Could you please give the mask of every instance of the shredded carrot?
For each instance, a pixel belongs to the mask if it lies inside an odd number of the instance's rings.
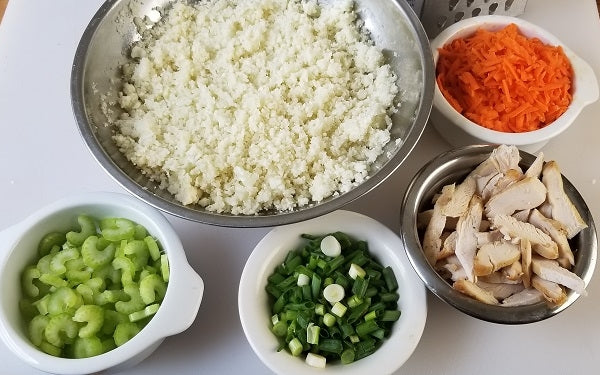
[[[522,35],[515,24],[511,24],[503,29],[496,31],[477,30],[475,34],[467,38],[459,38],[439,49],[436,77],[439,89],[452,107],[472,121],[487,128],[504,132],[525,132],[540,129],[554,121],[565,112],[572,100],[572,66],[561,47],[547,45],[536,38],[528,38]]]

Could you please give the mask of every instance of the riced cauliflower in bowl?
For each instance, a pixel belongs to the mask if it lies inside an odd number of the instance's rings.
[[[419,138],[430,111],[433,92],[433,66],[424,32],[408,6],[391,1],[318,1],[276,0],[246,1],[215,0],[192,3],[180,1],[155,1],[150,4],[133,1],[108,1],[92,19],[81,40],[72,70],[72,102],[80,131],[95,157],[117,181],[138,197],[161,209],[187,219],[225,226],[267,226],[302,220],[329,212],[365,194],[382,181],[401,164]]]

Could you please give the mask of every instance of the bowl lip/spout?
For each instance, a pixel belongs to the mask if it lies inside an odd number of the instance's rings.
[[[405,250],[414,269],[430,291],[440,299],[458,310],[481,320],[495,323],[515,325],[536,322],[549,318],[563,311],[574,303],[581,295],[570,290],[567,291],[567,301],[560,306],[550,307],[544,302],[528,306],[506,307],[484,304],[458,292],[432,268],[423,253],[416,225],[416,215],[423,205],[423,200],[432,196],[429,187],[437,184],[441,186],[451,182],[456,182],[456,175],[460,178],[489,156],[498,145],[471,145],[450,150],[439,155],[431,160],[417,172],[408,186],[401,207],[401,235]],[[586,249],[579,248],[573,272],[578,274],[588,287],[593,274],[597,257],[598,238],[592,215],[583,198],[567,178],[563,175],[564,188],[588,226],[578,236],[585,236]],[[536,157],[520,149],[521,166],[529,166]],[[467,166],[461,166],[461,159],[467,159],[471,163]],[[446,180],[449,168],[455,176]]]
[[[296,211],[269,212],[255,215],[242,215],[222,214],[194,209],[166,199],[148,189],[143,188],[117,165],[102,147],[92,128],[94,125],[89,122],[84,100],[85,94],[85,67],[88,48],[105,16],[115,8],[121,0],[109,0],[104,3],[95,14],[87,26],[77,47],[72,66],[70,87],[72,108],[79,132],[92,155],[105,171],[121,186],[135,196],[152,206],[162,211],[184,219],[212,225],[227,227],[266,227],[293,223],[317,217],[340,208],[367,193],[384,181],[403,163],[415,146],[422,134],[430,114],[433,101],[434,81],[434,67],[427,36],[412,8],[404,2],[390,0],[397,9],[406,16],[406,23],[410,25],[416,41],[422,47],[418,52],[422,68],[420,72],[424,84],[415,113],[413,125],[403,139],[403,143],[384,165],[373,175],[350,191],[328,198],[324,201],[306,206]]]

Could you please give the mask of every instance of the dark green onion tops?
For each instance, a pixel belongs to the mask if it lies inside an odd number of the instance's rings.
[[[302,234],[306,241],[302,247],[289,251],[285,259],[268,278],[266,289],[271,298],[271,330],[280,342],[279,350],[285,350],[295,356],[306,355],[306,362],[311,366],[324,367],[326,362],[336,361],[347,364],[372,354],[390,333],[393,323],[399,319],[401,314],[398,308],[398,284],[392,269],[381,265],[371,256],[366,242],[355,239],[342,231],[323,235]]]

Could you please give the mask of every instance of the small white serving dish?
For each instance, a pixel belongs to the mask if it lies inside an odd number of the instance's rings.
[[[28,364],[42,371],[59,374],[81,374],[120,370],[135,365],[152,353],[166,337],[182,332],[192,324],[195,318],[202,298],[204,287],[203,281],[188,263],[182,244],[172,226],[159,211],[131,196],[117,193],[99,192],[70,196],[53,203],[37,211],[21,222],[0,232],[0,284],[4,286],[0,295],[0,337],[13,353]],[[170,278],[165,297],[158,311],[148,324],[136,335],[123,345],[103,354],[83,359],[70,359],[55,357],[42,352],[29,341],[19,308],[19,301],[22,295],[20,286],[21,272],[36,256],[38,243],[42,236],[54,230],[66,230],[72,227],[78,214],[85,214],[99,218],[106,217],[124,217],[143,225],[147,230],[162,246],[169,259],[170,269]]]
[[[532,23],[516,17],[495,15],[471,17],[460,21],[450,26],[430,42],[435,65],[437,66],[439,55],[438,49],[455,39],[467,37],[475,33],[477,29],[482,28],[488,30],[499,30],[513,23],[517,25],[522,34],[529,38],[536,37],[546,44],[561,46],[565,54],[571,63],[573,71],[572,102],[568,109],[555,121],[541,129],[523,133],[508,133],[492,130],[479,125],[471,121],[455,110],[445,99],[436,82],[431,117],[431,121],[438,133],[449,143],[455,147],[466,146],[476,144],[512,144],[527,152],[534,153],[540,149],[551,139],[557,136],[572,125],[584,107],[598,99],[599,95],[598,83],[592,67],[548,31]]]
[[[302,375],[311,373],[356,375],[373,374],[385,374],[394,372],[408,359],[415,349],[421,337],[425,324],[427,312],[426,293],[424,286],[410,264],[400,238],[387,227],[375,220],[364,215],[348,211],[338,210],[321,217],[298,223],[274,228],[256,245],[244,268],[239,285],[238,304],[241,323],[247,338],[254,351],[267,367],[276,373],[290,375]],[[394,323],[390,337],[385,339],[381,347],[371,355],[347,365],[336,363],[329,364],[323,369],[312,367],[306,364],[303,357],[294,357],[286,351],[277,352],[278,340],[270,330],[271,316],[268,294],[265,290],[267,278],[284,259],[289,251],[298,247],[302,242],[300,235],[304,233],[313,234],[323,234],[342,231],[357,239],[367,241],[370,253],[384,266],[391,266],[398,281],[400,298],[398,302],[401,313],[400,319]]]

